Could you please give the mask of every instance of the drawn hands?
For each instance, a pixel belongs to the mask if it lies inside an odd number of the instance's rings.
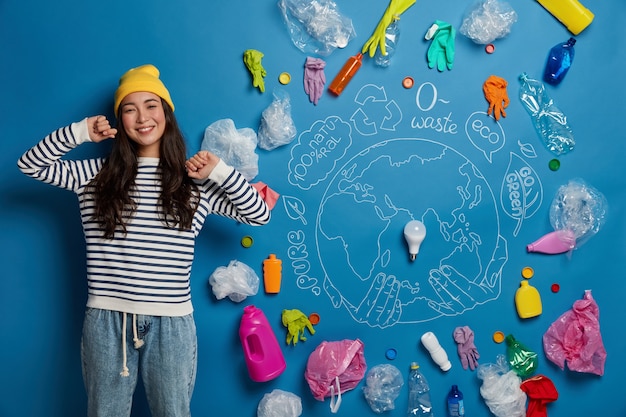
[[[353,316],[360,322],[365,322],[374,327],[384,328],[395,324],[399,319],[402,313],[402,306],[399,297],[401,287],[401,283],[392,275],[386,275],[383,273],[378,273],[374,279],[365,297],[353,313]]]
[[[117,133],[117,129],[111,127],[110,123],[106,117],[101,115],[100,115],[87,118],[87,123],[89,136],[90,140],[97,143],[107,139],[114,138]]]
[[[185,165],[187,170],[188,176],[195,179],[204,179],[208,177],[220,160],[220,158],[214,154],[208,151],[200,151],[187,160]]]

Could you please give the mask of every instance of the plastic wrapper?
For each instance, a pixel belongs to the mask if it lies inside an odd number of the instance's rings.
[[[395,409],[395,399],[399,396],[401,388],[404,384],[404,379],[402,374],[395,366],[388,364],[381,364],[373,367],[367,372],[366,379],[366,385],[363,389],[364,396],[372,410],[377,413],[381,413]]]
[[[291,107],[289,94],[281,89],[277,89],[274,93],[274,98],[272,103],[263,112],[258,134],[258,146],[263,149],[267,150],[271,150],[283,145],[289,144],[295,138],[297,131],[291,116]]]
[[[496,363],[492,363],[480,364],[477,369],[477,377],[483,381],[480,389],[480,393],[489,409],[497,417],[526,417],[526,403],[527,397],[520,387],[522,380],[514,371],[510,369],[506,359],[504,355],[498,355]]]
[[[507,3],[499,0],[485,0],[474,5],[466,14],[459,30],[459,32],[473,41],[478,44],[487,44],[492,42],[509,34],[512,26],[517,20],[517,14],[513,8]]]
[[[226,163],[232,166],[236,169],[249,181],[258,175],[258,156],[255,152],[257,145],[257,135],[253,129],[247,128],[236,129],[233,119],[221,119],[208,126],[205,130],[203,140],[201,144],[201,149],[209,151],[220,157]]]
[[[531,375],[536,371],[538,364],[538,355],[520,342],[515,339],[513,335],[508,335],[505,339],[507,347],[507,358],[510,366],[519,376],[525,378]]]
[[[345,48],[352,39],[357,36],[351,20],[341,14],[335,2],[328,0],[280,0],[278,4],[292,41],[297,48],[306,53],[311,53],[328,56],[337,48]]]
[[[302,413],[302,405],[300,397],[292,393],[278,389],[275,389],[270,393],[265,394],[259,403],[257,410],[257,417],[299,417]]]
[[[258,292],[260,280],[254,270],[247,265],[236,260],[232,260],[227,267],[217,267],[209,279],[209,283],[215,296],[219,300],[228,297],[235,302],[240,302],[249,296],[256,295]]]
[[[583,299],[575,301],[571,310],[564,313],[551,325],[543,336],[543,347],[547,358],[563,370],[566,363],[570,370],[583,373],[590,373],[603,376],[607,353],[604,347],[600,331],[599,316],[599,308],[591,294],[591,290],[586,290]]]
[[[341,341],[324,341],[311,353],[308,359],[304,376],[315,399],[322,402],[326,397],[331,397],[331,411],[336,412],[340,406],[342,393],[354,389],[363,378],[366,371],[366,366],[363,343],[359,339],[353,340],[346,339]]]
[[[608,209],[607,201],[603,194],[580,179],[574,179],[563,185],[556,192],[550,207],[550,223],[555,230],[567,230],[572,231],[576,241],[576,246],[579,247],[599,231],[605,222]]]

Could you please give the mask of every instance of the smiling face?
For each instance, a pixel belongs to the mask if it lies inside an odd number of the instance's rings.
[[[161,98],[157,95],[149,92],[134,92],[126,96],[121,102],[120,107],[122,124],[128,137],[138,145],[138,156],[149,157],[160,157],[160,142],[164,133],[166,124],[165,116]]]

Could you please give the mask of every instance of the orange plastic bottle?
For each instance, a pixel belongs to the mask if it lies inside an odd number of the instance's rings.
[[[277,293],[280,291],[282,274],[282,261],[277,258],[275,254],[270,254],[268,258],[264,260],[263,264],[264,278],[264,285],[266,293]]]
[[[339,96],[350,81],[360,68],[361,68],[363,55],[362,53],[358,53],[358,54],[349,58],[331,83],[329,87],[329,91],[335,95]]]

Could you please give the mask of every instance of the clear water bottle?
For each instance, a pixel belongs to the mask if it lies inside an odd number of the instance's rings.
[[[375,64],[381,67],[387,67],[390,65],[391,59],[394,54],[396,50],[396,46],[399,40],[400,33],[398,23],[399,19],[393,19],[386,29],[385,34],[385,46],[387,55],[383,55],[379,47],[377,50],[374,58]]]
[[[575,145],[573,133],[568,123],[567,118],[560,110],[546,91],[545,86],[539,81],[531,78],[524,72],[519,77],[521,84],[519,95],[520,99],[530,116],[533,122],[536,131],[542,140],[547,149],[556,155],[563,155],[573,150]]]
[[[408,409],[407,416],[416,416],[433,417],[432,405],[430,397],[430,392],[429,385],[426,379],[419,370],[419,366],[417,362],[411,363],[408,384],[409,390]]]
[[[570,38],[567,42],[556,45],[550,50],[544,73],[544,80],[548,83],[554,85],[558,85],[563,79],[567,73],[573,61],[575,52],[574,47],[576,41],[574,38]]]
[[[463,393],[459,390],[457,385],[453,385],[448,395],[447,400],[448,415],[451,417],[461,417],[465,416],[464,404],[463,399]]]

